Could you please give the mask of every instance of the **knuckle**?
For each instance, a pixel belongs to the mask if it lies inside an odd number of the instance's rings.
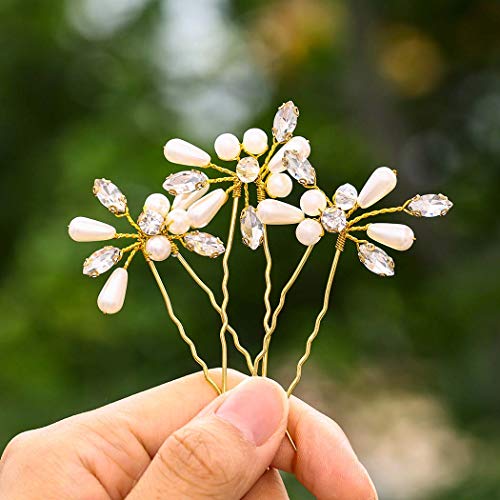
[[[15,436],[8,444],[3,453],[1,457],[1,463],[5,463],[6,460],[9,460],[13,457],[17,457],[21,455],[26,454],[30,449],[34,440],[36,439],[37,434],[37,430],[32,430],[23,432]]]

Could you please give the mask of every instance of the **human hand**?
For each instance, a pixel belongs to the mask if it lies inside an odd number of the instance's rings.
[[[301,483],[319,499],[364,500],[376,499],[377,495],[368,474],[356,457],[345,435],[337,424],[295,397],[288,400],[281,386],[267,379],[246,377],[238,372],[229,371],[229,387],[235,387],[218,398],[199,372],[127,398],[96,410],[71,417],[44,428],[23,433],[13,439],[6,449],[0,461],[0,498],[8,500],[53,499],[77,499],[102,500],[126,498],[130,500],[149,499],[287,499],[288,495],[277,469],[293,472]],[[298,449],[296,454],[284,436],[287,427]],[[211,373],[215,380],[220,379],[220,371]]]

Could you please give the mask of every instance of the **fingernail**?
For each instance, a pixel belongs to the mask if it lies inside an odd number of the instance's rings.
[[[283,419],[287,403],[286,395],[281,387],[268,379],[253,377],[231,390],[228,394],[227,398],[215,412],[217,416],[236,427],[246,438],[257,446],[261,446],[277,431]]]

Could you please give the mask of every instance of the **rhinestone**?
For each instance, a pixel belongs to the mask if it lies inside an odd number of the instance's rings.
[[[256,180],[259,174],[260,168],[258,161],[252,157],[245,157],[240,160],[237,165],[236,170],[237,175],[240,180],[244,183],[250,183]]]
[[[139,217],[137,222],[139,226],[144,233],[148,235],[156,235],[160,233],[165,220],[163,216],[158,212],[151,210],[145,210]]]
[[[122,255],[119,248],[110,246],[106,246],[90,255],[85,261],[83,265],[83,274],[87,275],[91,277],[96,277],[106,272],[120,260]]]
[[[286,151],[283,158],[283,162],[291,176],[295,178],[300,184],[307,186],[313,186],[316,182],[316,173],[308,159],[302,160],[300,154],[296,151]]]
[[[323,212],[321,216],[321,222],[326,231],[333,233],[338,233],[342,232],[345,228],[347,223],[345,213],[341,210],[337,208],[333,207],[327,207]]]
[[[356,188],[350,184],[342,184],[336,191],[334,195],[334,199],[335,205],[339,208],[343,210],[349,210],[354,207],[356,203],[358,194]]]
[[[289,101],[280,107],[274,118],[273,125],[273,135],[278,142],[284,142],[290,139],[296,127],[299,114],[299,110],[292,101]]]
[[[240,224],[243,243],[254,251],[263,243],[263,225],[258,217],[255,209],[252,205],[242,210],[240,218]]]
[[[374,273],[383,276],[393,276],[395,272],[395,266],[394,261],[386,252],[370,243],[361,244],[358,249],[358,256],[360,260],[365,266],[369,270]]]
[[[126,198],[117,186],[107,179],[95,179],[93,189],[94,195],[98,198],[102,205],[115,214],[122,214],[126,212],[127,208],[127,202]]]
[[[452,208],[453,204],[445,195],[439,194],[427,194],[421,196],[419,195],[415,196],[407,208],[415,216],[429,217],[444,216]]]
[[[207,256],[213,258],[215,258],[224,253],[225,247],[220,239],[208,233],[196,231],[185,234],[184,238],[184,242],[187,248],[191,251],[203,256]]]
[[[172,174],[168,176],[163,184],[163,187],[166,191],[175,196],[190,193],[203,188],[206,184],[209,178],[203,173],[196,170],[188,170]]]

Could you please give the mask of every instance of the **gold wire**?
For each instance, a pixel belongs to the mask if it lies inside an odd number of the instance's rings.
[[[225,392],[227,388],[227,347],[226,336],[225,336],[229,321],[227,313],[227,308],[229,301],[228,280],[229,282],[229,269],[228,262],[231,251],[234,238],[235,226],[239,201],[239,197],[235,196],[233,199],[233,204],[231,216],[229,232],[227,242],[226,249],[223,260],[223,276],[222,285],[223,301],[221,307],[221,316],[223,323],[220,332],[220,338],[222,354],[222,392]]]
[[[134,257],[139,250],[140,248],[140,243],[136,243],[135,246],[134,250],[133,248],[123,267],[127,270],[131,263]]]
[[[207,181],[209,184],[213,184],[227,182],[234,182],[234,176],[229,177],[213,178],[212,178]]]
[[[223,173],[227,174],[234,178],[236,177],[236,175],[234,171],[232,171],[229,169],[219,166],[213,163],[209,163],[211,164],[207,165],[207,168],[211,168],[220,172]]]
[[[364,226],[353,226],[349,228],[350,233],[351,232],[356,231],[367,231],[368,229],[369,224],[368,224]]]
[[[273,138],[273,142],[270,148],[262,166],[260,170],[260,178],[264,178],[268,172],[268,165],[277,148],[280,144],[281,143],[277,142],[275,138]]]
[[[289,387],[287,391],[287,395],[290,396],[293,392],[300,381],[302,373],[303,366],[308,359],[310,355],[313,342],[317,336],[321,325],[321,322],[328,310],[331,291],[340,255],[342,251],[339,245],[336,250],[325,289],[323,301],[323,306],[316,319],[314,328],[307,340],[305,352],[298,362],[296,369],[296,375]]]
[[[273,314],[270,327],[265,336],[263,342],[263,348],[254,361],[254,372],[258,373],[258,365],[261,359],[263,361],[263,365],[262,372],[267,374],[267,367],[269,347],[272,337],[277,325],[278,317],[285,304],[287,294],[294,284],[300,274],[313,250],[314,246],[310,246],[305,251],[294,272],[282,290],[280,296],[279,302]]]
[[[141,229],[134,220],[131,216],[127,207],[127,210],[123,216],[126,217],[131,226],[135,229],[141,234],[142,234],[142,230]]]
[[[182,256],[180,253],[176,257],[188,273],[192,278],[209,297],[212,307],[222,316],[222,311],[216,300],[215,296],[211,289],[205,284],[194,270]],[[252,359],[248,351],[241,345],[237,332],[228,324],[227,330],[230,332],[233,337],[236,349],[244,356],[250,373],[253,374],[253,364]]]
[[[359,246],[359,244],[366,243],[370,243],[366,240],[359,239],[355,237],[348,233],[346,233],[346,238],[351,240],[356,243],[357,246]]]
[[[404,211],[408,205],[413,199],[408,199],[403,205],[396,207],[385,208],[369,212],[364,213],[355,218],[348,223],[348,228],[349,228],[361,220],[383,214],[399,212]]]
[[[245,208],[247,208],[248,207],[250,203],[250,199],[248,183],[245,183],[244,186],[244,190]]]
[[[264,295],[265,313],[263,322],[265,338],[270,328],[269,322],[272,312],[272,307],[270,301],[270,296],[272,288],[271,274],[272,266],[272,257],[270,251],[266,225],[263,225],[263,243],[266,262],[265,279],[266,286]],[[262,365],[262,376],[267,376],[267,358],[265,355],[265,360]]]
[[[141,238],[139,237],[141,236],[136,233],[116,233],[114,237],[116,239],[128,238],[129,239],[136,239]]]
[[[202,369],[206,380],[216,391],[220,396],[221,391],[217,385],[211,377],[209,373],[208,367],[198,354],[194,343],[186,333],[184,327],[181,322],[174,313],[173,307],[169,296],[158,272],[154,263],[150,259],[146,258],[148,264],[157,283],[165,303],[167,311],[171,319],[177,327],[182,339],[189,346],[192,356],[196,362]]]

